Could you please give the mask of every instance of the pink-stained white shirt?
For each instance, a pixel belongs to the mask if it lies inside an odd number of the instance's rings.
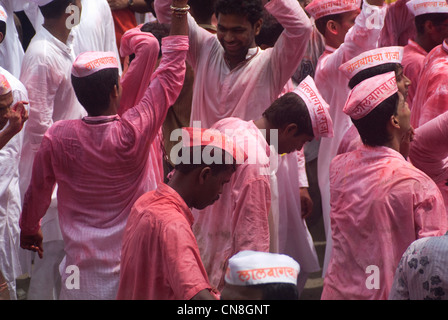
[[[187,60],[195,70],[195,77],[192,106],[191,123],[195,121],[201,121],[201,126],[208,128],[221,119],[228,117],[238,117],[246,121],[258,119],[265,110],[281,93],[286,83],[292,76],[299,65],[306,51],[313,27],[308,17],[296,0],[271,0],[265,7],[285,29],[278,39],[274,47],[263,50],[257,47],[250,53],[250,57],[231,71],[224,58],[224,50],[216,36],[199,26],[190,15],[188,20],[189,26],[190,49]],[[155,5],[157,17],[162,22],[166,22],[163,17],[171,13],[169,6],[172,0],[156,0]]]
[[[10,299],[17,300],[16,289],[16,278],[22,275],[19,252],[20,248],[19,243],[19,237],[20,231],[18,225],[22,204],[19,185],[19,162],[23,144],[24,131],[22,128],[0,151],[0,252],[0,269],[7,283],[10,294]],[[10,73],[4,69],[0,67],[0,74],[6,77],[11,87],[13,96],[13,105],[20,101],[28,101],[27,91],[21,82]],[[5,130],[8,125],[0,131]]]
[[[413,108],[411,114],[411,125],[416,128],[448,110],[448,82],[447,78],[448,66],[448,44],[445,40],[442,44],[434,48],[427,56],[424,62],[424,66],[421,72],[420,77],[419,84],[416,91],[413,102]]]
[[[60,225],[65,244],[66,259],[60,267],[62,278],[61,299],[115,299],[119,280],[121,240],[128,215],[133,204],[147,190],[148,155],[149,147],[164,120],[167,110],[177,98],[182,86],[185,73],[185,59],[188,48],[188,38],[184,36],[171,36],[163,39],[164,55],[151,83],[140,103],[120,116],[85,117],[81,120],[58,121],[47,131],[35,159],[31,184],[26,194],[20,224],[23,234],[36,234],[40,225],[39,220],[43,217],[49,205],[54,185],[58,182],[58,209]],[[80,274],[80,289],[70,290],[64,285],[70,273],[66,273],[66,266],[78,266]]]
[[[195,221],[193,229],[201,253],[201,257],[210,280],[211,285],[221,291],[224,284],[224,277],[227,267],[228,259],[241,250],[249,250],[269,252],[270,248],[269,212],[271,208],[271,190],[269,172],[269,161],[270,149],[262,133],[252,121],[244,121],[238,118],[225,118],[211,127],[220,131],[230,137],[245,151],[249,158],[245,163],[238,166],[229,183],[225,184],[220,198],[213,204],[202,210],[193,210]]]
[[[78,101],[71,83],[71,70],[75,57],[73,49],[73,36],[71,32],[66,43],[59,41],[44,27],[40,27],[29,45],[23,61],[20,79],[28,91],[30,106],[29,119],[24,130],[24,142],[22,154],[20,161],[20,185],[22,198],[28,187],[31,178],[33,162],[45,133],[57,120],[79,119],[88,114]],[[51,205],[43,220],[43,232],[46,236],[45,241],[62,240],[62,236],[58,227],[57,198],[54,192]]]
[[[415,95],[416,89],[420,79],[420,73],[423,67],[424,62],[427,52],[413,40],[409,40],[407,45],[404,46],[402,63],[403,69],[403,74],[411,80],[411,84],[408,89],[407,103],[412,111],[412,105],[413,99]]]
[[[337,49],[327,46],[325,51],[318,60],[314,79],[317,87],[323,98],[330,106],[330,113],[333,123],[334,137],[330,138],[321,138],[318,157],[318,181],[320,189],[322,201],[322,210],[327,242],[323,273],[325,272],[331,250],[330,219],[329,220],[330,204],[329,173],[330,162],[336,155],[341,139],[352,123],[349,116],[342,111],[349,93],[348,80],[344,74],[338,69],[340,65],[357,56],[363,52],[369,50],[376,48],[378,40],[384,21],[386,7],[373,6],[364,1],[363,8],[355,21],[355,25],[349,30],[345,37],[344,43]],[[378,22],[377,24],[367,23],[373,19]]]
[[[121,39],[120,53],[123,58],[135,53],[135,58],[121,78],[120,83],[122,87],[122,95],[118,114],[121,115],[127,110],[138,103],[144,95],[145,92],[151,81],[156,65],[158,59],[160,46],[156,37],[150,33],[141,31],[142,24],[125,32]],[[155,190],[158,184],[163,181],[163,155],[161,129],[154,139],[151,145],[149,155],[149,189],[146,191]]]
[[[448,221],[442,196],[437,186],[427,175],[407,162],[399,152],[387,147],[371,147],[363,146],[354,151],[337,156],[332,162],[330,170],[331,192],[331,223],[333,242],[333,250],[324,283],[321,299],[354,299],[358,300],[371,299],[387,299],[398,263],[402,255],[410,244],[418,238],[443,235],[447,231]],[[372,280],[372,272],[376,272],[375,276],[378,287],[368,287],[376,283]]]
[[[414,140],[411,144],[409,155],[410,161],[418,168],[424,172],[435,181],[441,191],[445,201],[445,205],[448,209],[448,132],[448,111],[444,113],[424,124],[415,130]]]
[[[148,192],[139,198],[131,210],[123,238],[120,284],[117,295],[118,300],[189,300],[202,290],[211,289],[206,272],[202,263],[196,240],[191,227],[194,220],[192,212],[180,195],[168,185],[161,183],[155,191]]]
[[[396,46],[404,46],[407,44],[409,39],[413,40],[416,34],[416,30],[414,20],[414,15],[409,10],[406,4],[409,0],[398,0],[387,5],[387,11],[384,25],[382,29],[379,41],[379,47]]]

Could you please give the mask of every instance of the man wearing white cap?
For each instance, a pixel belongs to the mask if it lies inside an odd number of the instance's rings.
[[[415,240],[422,237],[443,235],[448,230],[448,222],[442,196],[437,186],[428,176],[405,160],[399,152],[400,143],[410,128],[410,111],[402,94],[398,91],[395,72],[389,72],[365,80],[353,88],[343,111],[350,116],[359,132],[364,145],[354,151],[335,157],[331,164],[330,171],[331,211],[330,215],[333,241],[333,248],[328,270],[325,276],[322,299],[387,299],[393,280],[397,264],[407,247]]]
[[[26,105],[28,100],[26,90],[23,85],[12,75],[4,69],[0,67],[0,178],[0,264],[0,299],[17,299],[16,290],[16,278],[22,274],[19,258],[19,231],[18,224],[22,203],[20,195],[19,182],[19,173],[18,168],[23,139],[23,126],[28,116]]]
[[[344,73],[349,81],[348,87],[352,89],[358,84],[364,80],[380,74],[391,72],[395,72],[397,85],[399,92],[406,98],[408,94],[409,86],[412,84],[404,73],[401,63],[403,56],[403,47],[399,46],[392,46],[373,49],[365,52],[348,61],[340,66],[339,70]],[[362,144],[359,134],[355,126],[352,124],[345,134],[340,143],[338,150],[338,154],[344,153],[355,149]],[[406,158],[409,150],[409,145],[414,131],[410,127],[409,135],[406,135],[401,147],[400,151]]]
[[[334,125],[334,138],[323,138],[320,142],[318,157],[317,173],[322,203],[322,213],[326,236],[326,251],[323,268],[323,275],[325,273],[331,251],[331,242],[329,213],[330,209],[329,168],[331,160],[337,153],[337,149],[344,134],[351,125],[349,117],[343,113],[342,109],[348,95],[349,89],[347,85],[348,80],[338,69],[340,65],[365,51],[376,48],[378,39],[384,22],[385,10],[384,1],[364,0],[361,11],[360,12],[361,0],[342,1],[338,0],[314,0],[304,8],[315,20],[316,26],[323,35],[326,43],[325,51],[318,60],[314,79],[319,90],[330,106],[330,112]]]
[[[274,101],[258,120],[248,121],[231,117],[217,122],[211,127],[231,136],[248,155],[248,160],[238,168],[230,183],[224,187],[221,197],[215,204],[200,211],[193,211],[196,219],[193,229],[197,238],[203,261],[212,285],[221,290],[224,284],[224,277],[228,258],[242,250],[253,250],[266,252],[275,251],[274,245],[279,233],[300,233],[306,228],[302,220],[300,225],[292,221],[279,225],[279,205],[270,197],[279,193],[276,181],[270,179],[277,169],[278,154],[295,152],[303,147],[304,143],[315,138],[332,135],[332,122],[327,110],[328,106],[319,93],[311,77],[307,77],[294,91],[286,94]],[[298,185],[298,181],[291,180],[290,183]],[[299,242],[296,246],[306,246]],[[219,211],[220,215],[212,214]]]
[[[442,44],[443,40],[448,37],[448,5],[445,0],[412,0],[407,3],[408,10],[413,13],[416,29],[416,35],[415,40],[409,39],[408,43],[404,48],[404,54],[402,64],[406,75],[412,81],[407,100],[410,109],[412,110],[412,104],[416,89],[419,83],[420,73],[423,67],[424,60],[428,53],[435,47]]]
[[[293,259],[287,255],[246,250],[238,253],[230,258],[225,277],[225,285],[221,295],[221,300],[298,300],[297,283],[297,278],[300,272],[300,265]]]
[[[119,62],[114,53],[96,52],[81,54],[73,64],[71,78],[77,97],[89,115],[81,119],[60,121],[47,131],[35,159],[32,179],[26,195],[21,220],[21,246],[37,252],[42,257],[42,237],[39,220],[47,213],[54,184],[58,184],[58,210],[61,230],[65,244],[66,257],[60,267],[62,278],[60,299],[115,299],[118,287],[121,240],[128,214],[132,205],[147,188],[148,152],[152,140],[162,124],[168,108],[176,99],[181,89],[185,71],[185,56],[188,49],[187,24],[185,13],[175,11],[175,22],[171,27],[171,36],[164,39],[162,60],[145,95],[136,107],[129,110],[121,117],[117,115],[121,93],[118,74]],[[79,281],[72,282],[76,272]],[[186,6],[182,1],[178,7]]]
[[[155,191],[148,192],[138,199],[131,211],[123,238],[120,281],[117,299],[149,300],[196,299],[216,299],[217,291],[210,285],[206,271],[202,263],[198,246],[191,227],[194,220],[191,208],[201,209],[210,205],[218,199],[223,190],[223,186],[229,182],[239,163],[243,163],[246,155],[230,139],[216,130],[196,128],[183,128],[178,158],[174,161],[175,169],[167,184],[161,182]],[[217,210],[213,215],[221,215]]]
[[[29,95],[30,107],[29,121],[25,129],[24,145],[20,165],[20,185],[22,198],[29,186],[34,158],[39,148],[45,132],[57,121],[71,119],[81,119],[86,113],[78,101],[72,87],[70,77],[71,69],[75,56],[73,49],[73,34],[71,30],[72,25],[66,22],[79,22],[79,14],[81,10],[80,0],[32,0],[39,8],[44,18],[42,26],[37,29],[36,33],[28,47],[23,61],[20,79],[27,89]],[[44,259],[35,259],[31,276],[30,286],[28,292],[28,299],[56,299],[58,295],[60,278],[57,268],[64,256],[64,246],[59,226],[56,194],[57,186],[53,195],[52,202],[42,222],[42,231],[45,237],[46,254]]]

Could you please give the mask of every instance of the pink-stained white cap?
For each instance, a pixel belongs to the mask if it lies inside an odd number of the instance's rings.
[[[287,255],[281,254],[254,251],[250,250],[244,250],[246,251],[241,251],[230,258],[228,264],[225,276],[225,280],[227,284],[239,286],[248,286],[261,284],[278,283],[289,283],[295,285],[297,284],[297,278],[300,271],[300,265],[293,259]]]
[[[314,134],[315,138],[326,137],[333,137],[333,123],[331,117],[329,113],[329,106],[320,94],[311,76],[307,76],[295,89],[293,92],[297,94],[305,103],[308,109],[311,119]]]
[[[208,129],[193,127],[183,127],[182,130],[182,146],[187,147],[208,146],[212,148],[218,148],[228,153],[233,157],[237,164],[243,164],[247,159],[247,155],[231,138],[226,135],[215,129]]]
[[[101,70],[109,68],[119,68],[118,60],[115,53],[111,52],[85,52],[78,56],[73,64],[72,69],[72,75],[79,78],[88,76],[93,74]]]
[[[30,0],[39,6],[44,6],[55,0]]]
[[[356,120],[363,118],[382,102],[398,91],[395,72],[393,71],[387,73],[378,75],[367,79],[358,84],[350,91],[349,96],[344,107],[343,112],[350,116],[352,118]]]
[[[314,0],[306,6],[305,9],[315,20],[328,15],[338,14],[355,10],[360,9],[361,4],[361,0]]]
[[[0,5],[0,21],[2,21],[6,23],[8,15],[7,15],[6,11],[2,5]]]
[[[448,13],[448,5],[446,1],[444,0],[412,0],[406,3],[406,4],[409,10],[414,16],[418,16],[423,14],[436,13]]]
[[[0,74],[0,96],[3,95],[7,94],[12,91],[11,87],[6,77],[2,74]]]
[[[400,46],[392,46],[390,47],[385,47],[377,48],[372,50],[366,51],[352,59],[341,65],[338,69],[349,79],[353,78],[359,72],[369,68],[388,63],[397,63],[401,64],[403,58],[403,54],[404,48]]]

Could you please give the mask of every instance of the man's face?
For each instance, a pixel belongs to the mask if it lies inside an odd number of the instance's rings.
[[[314,137],[306,134],[300,134],[296,135],[297,128],[291,128],[285,127],[287,128],[279,130],[278,137],[278,144],[277,151],[279,154],[290,153],[296,151],[301,150],[306,142],[312,141]]]
[[[10,108],[13,102],[13,96],[11,92],[8,92],[10,93],[0,96],[0,130],[3,129],[6,125],[9,119],[10,112]]]
[[[229,182],[231,178],[234,171],[229,169],[214,175],[211,172],[204,177],[200,198],[197,202],[195,206],[196,209],[203,209],[208,206],[211,205],[218,200],[220,196],[223,191],[224,185]]]
[[[217,37],[224,49],[226,54],[226,57],[232,60],[237,60],[244,61],[249,48],[256,46],[255,41],[255,37],[259,32],[261,27],[262,21],[261,19],[253,25],[248,21],[247,17],[233,14],[218,14]]]
[[[435,31],[432,35],[431,33],[432,42],[433,40],[435,46],[439,45],[443,43],[444,39],[448,38],[448,19],[446,19],[443,23],[439,25],[434,27],[434,31]]]
[[[337,37],[339,44],[340,44],[344,43],[345,37],[350,28],[354,26],[356,18],[359,14],[360,13],[360,9],[342,13],[341,16],[341,22],[339,23],[335,21],[337,32]]]
[[[411,127],[410,122],[410,116],[411,112],[407,103],[402,93],[398,91],[399,98],[397,110],[397,115],[395,116],[400,126],[400,131],[402,131],[404,135],[405,134],[409,131]]]
[[[405,76],[403,72],[403,68],[400,66],[399,66],[397,71],[396,72],[396,79],[397,85],[399,92],[403,95],[405,100],[406,100],[408,93],[408,89],[411,84],[411,80]]]

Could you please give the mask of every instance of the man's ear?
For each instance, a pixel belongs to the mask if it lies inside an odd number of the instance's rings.
[[[114,86],[110,94],[111,96],[111,98],[118,98],[119,94],[119,84],[118,84],[114,85]]]
[[[339,33],[338,28],[338,23],[336,21],[332,20],[328,20],[326,26],[327,31],[334,35],[337,35]]]
[[[204,184],[207,179],[212,175],[211,168],[207,166],[207,167],[202,168],[199,173],[199,184]]]
[[[398,121],[395,115],[392,115],[390,119],[390,123],[392,127],[399,129],[400,129],[400,126]]]
[[[288,135],[288,136],[292,136],[295,135],[298,129],[296,124],[292,123],[291,123],[287,125],[284,130],[284,133]]]
[[[255,35],[258,35],[260,33],[263,22],[263,19],[260,18],[256,23],[255,21],[254,28]]]

